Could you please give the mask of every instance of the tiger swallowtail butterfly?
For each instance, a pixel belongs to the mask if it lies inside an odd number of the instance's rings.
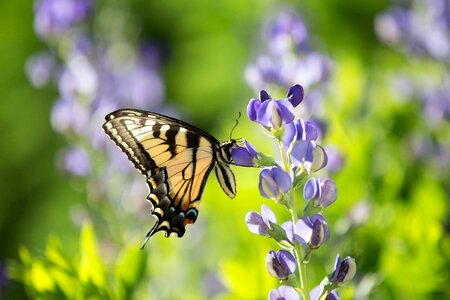
[[[180,237],[184,235],[186,225],[194,223],[198,217],[200,201],[209,174],[214,166],[217,178],[224,192],[232,199],[236,193],[236,185],[234,175],[229,165],[233,163],[231,155],[232,148],[236,145],[236,141],[232,139],[227,142],[220,143],[217,139],[200,129],[183,121],[159,114],[135,109],[121,109],[107,115],[103,128],[106,133],[125,154],[135,167],[145,176],[149,192],[147,199],[152,205],[152,213],[157,219],[155,224],[145,237],[142,247],[143,248],[150,237],[158,231],[164,231],[166,237],[173,235]]]

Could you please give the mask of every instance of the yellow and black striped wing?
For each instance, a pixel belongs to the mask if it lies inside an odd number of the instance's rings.
[[[229,167],[221,158],[221,145],[214,137],[199,129],[182,121],[158,114],[132,109],[122,109],[109,114],[103,127],[108,136],[119,146],[138,170],[147,177],[147,182],[150,192],[147,198],[153,205],[152,213],[159,220],[148,234],[145,241],[155,233],[162,230],[168,236],[173,233],[180,237],[184,235],[186,225],[194,223],[198,215],[200,200],[208,175],[217,162],[224,171],[219,170],[221,177],[219,181],[222,187],[227,186],[227,195],[234,196],[235,192],[235,185],[234,176]]]

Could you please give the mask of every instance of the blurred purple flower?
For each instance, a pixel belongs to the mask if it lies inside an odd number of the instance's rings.
[[[268,234],[272,229],[271,224],[275,224],[277,221],[276,217],[272,210],[267,206],[264,203],[261,207],[261,214],[254,211],[248,212],[245,219],[248,227],[251,232],[260,235],[264,236]]]
[[[311,249],[316,249],[318,248],[329,239],[330,235],[329,227],[322,215],[318,214],[315,214],[310,217],[308,216],[303,217],[297,221],[294,230],[294,240],[301,244],[306,245]]]
[[[435,128],[443,121],[450,122],[450,77],[448,74],[438,85],[434,86],[429,90],[422,93],[421,97],[423,102],[424,108],[424,112],[426,120],[430,127]]]
[[[246,139],[242,139],[242,145],[244,146],[237,146],[236,148],[232,149],[232,157],[233,161],[236,165],[245,166],[256,166],[256,164],[258,157],[258,152],[256,148],[250,143],[245,140]]]
[[[356,264],[355,259],[349,256],[347,257],[342,261],[341,261],[339,253],[336,258],[334,269],[334,270],[329,280],[333,283],[341,284],[345,282],[350,281],[354,276],[356,272]]]
[[[308,88],[314,85],[327,80],[331,70],[332,63],[330,59],[309,49],[308,42],[308,33],[306,28],[300,17],[290,12],[279,14],[274,21],[266,25],[263,34],[263,40],[269,50],[269,54],[261,54],[256,60],[256,62],[247,66],[245,73],[246,79],[250,86],[257,90],[264,88],[273,84],[284,87],[288,87],[300,81],[304,87]]]
[[[265,168],[261,170],[259,180],[259,190],[262,196],[269,199],[274,200],[280,199],[282,196],[290,190],[292,183],[291,176],[283,170],[277,167],[272,167],[270,168]]]
[[[34,8],[35,14],[34,25],[36,33],[42,38],[56,38],[61,36],[73,26],[83,22],[88,17],[93,7],[92,1],[86,0],[41,0],[36,3]]]
[[[10,279],[8,278],[7,267],[6,263],[4,261],[0,261],[0,299],[3,299],[3,292],[5,287],[7,287],[10,282]]]
[[[327,158],[327,170],[331,172],[335,172],[339,171],[342,167],[344,163],[344,159],[343,156],[337,148],[332,146],[328,146],[326,150]]]
[[[321,180],[313,177],[308,180],[304,186],[303,195],[304,199],[308,202],[312,200],[314,201],[313,207],[324,209],[323,208],[327,207],[335,201],[337,197],[337,187],[334,181],[330,179]]]
[[[277,289],[273,289],[270,291],[268,299],[271,300],[300,300],[300,297],[298,293],[293,287],[289,286],[283,286],[285,285],[278,287]]]
[[[283,12],[278,15],[270,26],[268,26],[266,35],[268,39],[267,41],[270,50],[273,55],[278,56],[288,53],[291,51],[300,51],[308,49],[308,32],[302,20],[295,14],[291,12]]]
[[[78,134],[84,133],[88,127],[89,119],[89,112],[88,108],[81,103],[75,99],[71,98],[63,98],[56,101],[52,109],[51,116],[51,122],[54,129],[58,132],[63,133],[67,133],[74,132]]]
[[[77,176],[86,176],[90,173],[92,168],[91,161],[87,153],[81,148],[72,148],[64,150],[62,157],[62,165],[65,170],[70,173]]]
[[[289,252],[284,250],[280,250],[276,252],[271,249],[266,257],[266,265],[268,273],[273,277],[277,278],[281,280],[286,280],[290,274],[294,273],[296,269],[296,264],[294,256]]]
[[[401,46],[405,47],[415,54],[422,55],[428,55],[439,60],[447,60],[450,56],[450,23],[449,19],[450,11],[450,3],[446,0],[415,0],[407,2],[408,6],[402,7],[395,7],[383,13],[376,18],[375,23],[375,28],[378,35],[381,39],[396,46]]]
[[[320,285],[317,286],[311,290],[310,295],[310,299],[313,300],[319,300],[320,295],[321,296],[323,289],[324,288]],[[324,300],[338,300],[340,299],[336,289],[334,289],[330,292],[332,293],[328,293]]]
[[[54,57],[47,52],[42,52],[31,55],[26,61],[25,66],[26,74],[30,83],[36,88],[40,88],[48,84],[52,77],[55,71],[55,67],[56,63]]]

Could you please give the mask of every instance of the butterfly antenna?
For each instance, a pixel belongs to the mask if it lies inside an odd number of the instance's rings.
[[[230,133],[230,140],[232,140],[232,134],[234,130],[237,126],[240,118],[241,116],[241,112],[238,112],[238,116],[235,120],[235,124],[232,129]]]

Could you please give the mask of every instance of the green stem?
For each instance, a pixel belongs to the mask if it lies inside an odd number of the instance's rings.
[[[293,249],[293,253],[296,260],[298,272],[299,284],[299,288],[301,292],[303,300],[309,300],[309,294],[307,290],[306,264],[303,261],[303,250],[301,245],[297,244]],[[289,193],[287,202],[288,206],[288,209],[292,219],[293,225],[294,227],[298,220],[295,198],[295,193],[292,187]],[[288,156],[284,150],[284,146],[282,141],[278,140],[282,163],[284,169],[289,175],[290,171],[290,164]]]

